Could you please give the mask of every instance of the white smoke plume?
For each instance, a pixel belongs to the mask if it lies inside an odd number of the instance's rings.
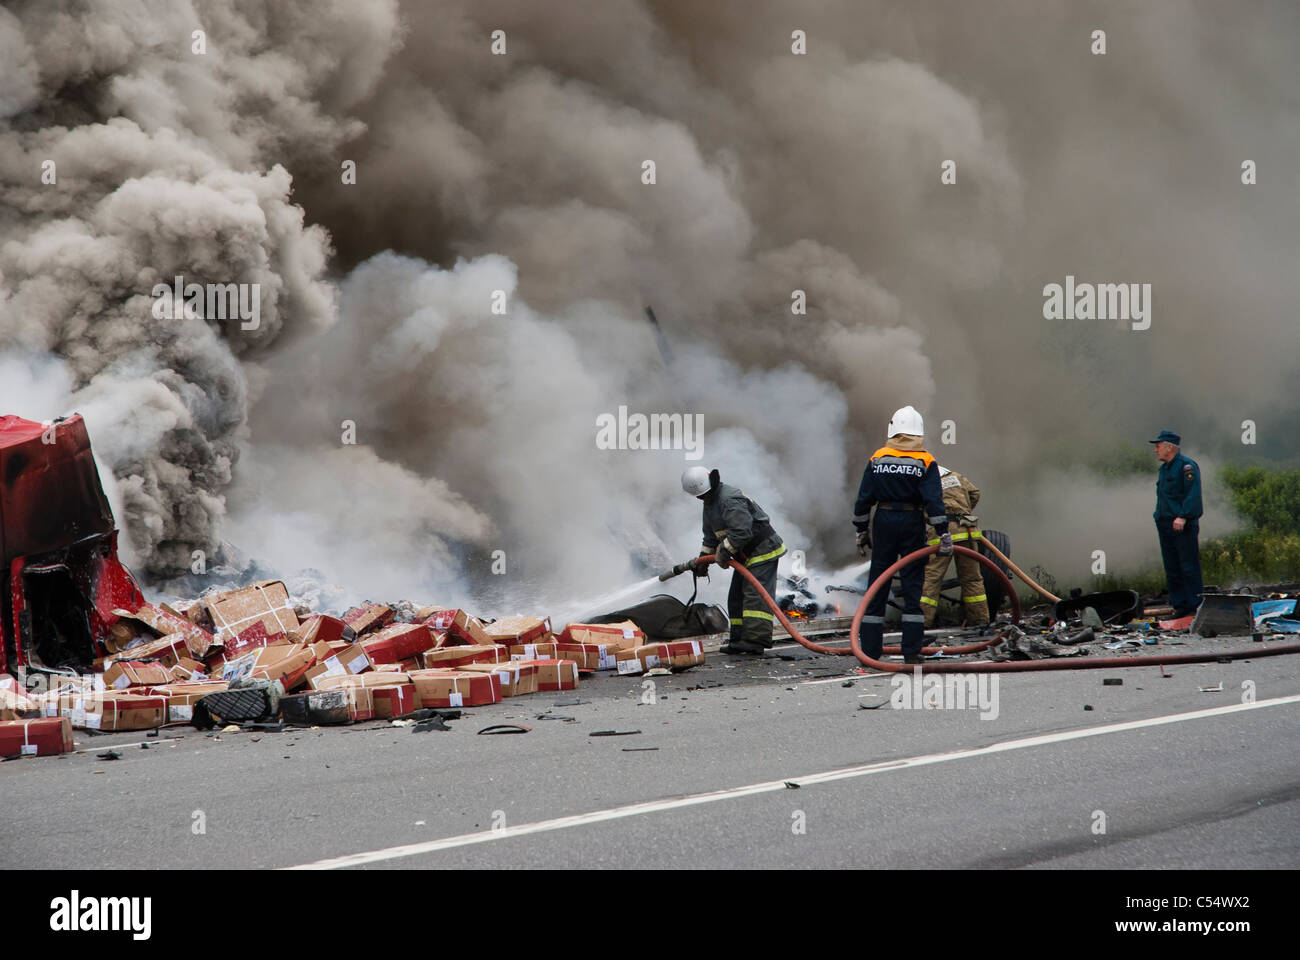
[[[307,567],[361,595],[472,603],[503,613],[613,586],[696,551],[699,506],[676,489],[683,451],[597,450],[595,417],[618,410],[704,415],[705,461],[760,500],[790,544],[816,562],[843,563],[852,551],[851,502],[862,467],[893,409],[909,402],[926,413],[932,449],[984,489],[981,517],[1012,535],[1017,555],[1085,574],[1091,549],[1153,560],[1148,505],[1090,478],[1091,451],[1142,443],[1163,426],[1181,427],[1192,455],[1231,460],[1240,420],[1258,420],[1266,450],[1283,457],[1296,449],[1287,382],[1297,373],[1290,310],[1298,280],[1286,257],[1298,201],[1280,169],[1297,152],[1296,11],[1283,3],[1228,9],[1044,2],[920,9],[838,0],[795,11],[778,2],[580,2],[336,0],[82,3],[35,0],[0,7],[0,350],[9,368],[59,358],[61,372],[6,400],[6,411],[41,417],[81,409],[114,483],[115,509],[144,571],[166,579],[228,539],[286,576]],[[1065,278],[1153,283],[1156,312],[1150,332],[1042,318],[1041,288]],[[261,323],[153,316],[152,288],[179,275],[194,283],[258,283]],[[673,354],[665,361],[642,309],[654,306]],[[1109,31],[1107,56],[1088,52],[1097,22]],[[1260,164],[1257,187],[1237,179],[1242,159]],[[792,29],[806,32],[808,54],[791,53]],[[940,423],[952,420],[957,444],[940,446]],[[492,31],[504,30],[507,52],[492,54]],[[943,162],[954,161],[957,183],[940,183]],[[808,314],[790,311],[801,289]]]

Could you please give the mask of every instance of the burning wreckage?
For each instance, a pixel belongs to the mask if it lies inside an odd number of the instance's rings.
[[[185,604],[150,603],[117,554],[117,534],[80,415],[44,424],[11,416],[0,418],[0,559],[6,572],[0,594],[0,756],[57,754],[73,749],[72,729],[95,731],[145,730],[168,724],[267,723],[327,724],[410,717],[438,722],[432,711],[482,706],[537,692],[574,690],[583,676],[603,669],[625,674],[684,669],[705,662],[702,642],[663,630],[650,635],[632,620],[570,624],[555,634],[547,617],[520,616],[481,620],[462,610],[429,606],[399,610],[370,602],[333,617],[293,603],[284,582],[269,580],[206,595]]]

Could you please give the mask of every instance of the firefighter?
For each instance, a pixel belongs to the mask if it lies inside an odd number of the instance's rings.
[[[980,498],[980,491],[969,479],[940,465],[939,472],[943,501],[951,530],[954,525],[957,529],[952,535],[953,543],[974,548],[982,535],[977,525],[979,518],[972,513]],[[981,626],[989,622],[988,604],[979,562],[975,558],[961,554],[954,556],[961,585],[964,617],[967,626]],[[949,558],[936,554],[927,562],[921,601],[924,606],[925,626],[930,627],[937,612],[941,586],[949,567]],[[941,543],[938,535],[930,528],[931,536],[928,541],[931,545]]]
[[[775,592],[779,558],[787,551],[782,538],[775,532],[766,513],[737,487],[722,483],[717,470],[707,471],[701,466],[692,466],[681,475],[683,489],[703,502],[703,542],[699,557],[715,554],[717,563],[725,566],[728,560],[745,566],[772,596]],[[728,613],[730,620],[730,639],[721,652],[760,655],[773,645],[774,616],[755,588],[738,572],[733,572],[728,598]],[[697,578],[706,575],[709,562],[698,558],[692,564],[692,571]]]
[[[1157,502],[1154,514],[1174,619],[1193,615],[1199,607],[1203,588],[1198,545],[1199,520],[1203,511],[1202,506],[1200,473],[1198,465],[1180,452],[1181,436],[1169,430],[1163,430],[1151,443],[1155,445],[1156,456],[1161,462],[1157,483]]]
[[[863,475],[853,517],[859,554],[865,557],[869,549],[871,576],[877,577],[900,557],[926,546],[927,520],[939,536],[941,557],[952,556],[953,547],[942,497],[938,465],[924,447],[923,417],[910,405],[896,411],[887,428],[888,442],[872,455]],[[902,650],[905,663],[921,663],[925,619],[920,602],[925,566],[914,562],[901,571],[904,606],[902,621]],[[888,598],[887,583],[876,594],[863,616],[860,638],[863,652],[875,660],[882,655],[884,615]]]

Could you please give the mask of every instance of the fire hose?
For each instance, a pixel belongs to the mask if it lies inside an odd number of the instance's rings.
[[[999,561],[1014,573],[1027,585],[1044,598],[1054,603],[1059,602],[1061,598],[1051,593],[1042,587],[1029,577],[1013,562],[986,538],[982,538],[981,542]]]
[[[1245,651],[1168,654],[1137,657],[1073,657],[1060,659],[998,662],[926,663],[923,670],[934,673],[976,672],[981,673],[1018,672],[1040,670],[1098,669],[1213,662],[1300,653],[1300,644],[1286,644],[1272,647],[1261,647]],[[875,577],[860,602],[850,626],[850,649],[827,647],[804,638],[794,627],[779,606],[753,574],[743,566],[732,565],[756,590],[795,641],[813,652],[835,655],[853,654],[863,665],[885,672],[908,672],[918,666],[890,663],[868,657],[861,648],[859,635],[861,623],[868,605],[879,591],[888,586],[894,574],[907,566],[939,551],[939,545],[930,545],[906,555]],[[1020,620],[1020,604],[1014,589],[993,560],[969,548],[954,546],[954,553],[971,555],[1002,579],[1012,601],[1012,624]],[[974,653],[1001,642],[1005,636],[1000,632],[987,640],[964,646],[940,647],[923,647],[922,654],[941,652],[952,654]],[[900,647],[884,647],[882,653],[899,654]],[[712,554],[698,559],[716,562]]]

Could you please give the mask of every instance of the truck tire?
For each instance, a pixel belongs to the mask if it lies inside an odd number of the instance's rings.
[[[980,565],[991,619],[995,616],[1007,600],[1005,588],[999,580],[985,567]],[[983,530],[982,538],[988,541],[1009,558],[1012,557],[1009,538],[1005,533],[994,530]],[[993,560],[1007,577],[1011,578],[1011,571],[981,546],[979,551]]]

